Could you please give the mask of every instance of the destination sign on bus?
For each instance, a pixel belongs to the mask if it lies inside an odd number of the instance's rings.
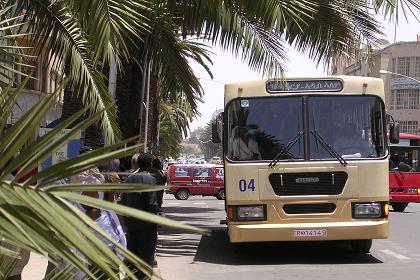
[[[331,79],[327,79],[323,80],[292,80],[284,82],[277,80],[273,80],[267,81],[266,85],[266,89],[268,93],[289,92],[306,92],[304,91],[311,92],[315,91],[330,92],[337,92],[343,90],[343,84],[341,80]]]

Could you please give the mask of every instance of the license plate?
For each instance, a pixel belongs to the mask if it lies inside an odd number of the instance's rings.
[[[293,236],[296,237],[323,237],[327,236],[327,230],[325,229],[311,229],[307,230],[293,230]]]

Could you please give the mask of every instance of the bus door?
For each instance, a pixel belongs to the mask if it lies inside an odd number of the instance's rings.
[[[212,167],[196,166],[194,167],[193,178],[193,184],[198,188],[192,188],[191,190],[191,194],[201,194],[206,195],[213,194],[211,182]]]

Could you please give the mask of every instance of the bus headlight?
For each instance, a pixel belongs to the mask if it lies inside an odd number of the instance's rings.
[[[250,206],[237,206],[236,209],[236,217],[238,221],[258,221],[265,220],[266,212],[266,210],[265,205],[254,205]]]
[[[369,203],[353,203],[353,217],[356,218],[379,218],[383,216],[382,209],[382,203],[376,202],[371,202]]]

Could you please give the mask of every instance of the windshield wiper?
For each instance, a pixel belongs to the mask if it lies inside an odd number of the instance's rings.
[[[324,139],[316,130],[312,130],[311,133],[321,144],[321,145],[330,155],[334,157],[344,166],[348,165],[347,164],[346,160]]]
[[[268,166],[272,168],[273,167],[274,167],[279,160],[287,153],[302,136],[303,135],[303,131],[299,131],[295,137],[289,142],[288,143],[276,156],[270,163]]]

